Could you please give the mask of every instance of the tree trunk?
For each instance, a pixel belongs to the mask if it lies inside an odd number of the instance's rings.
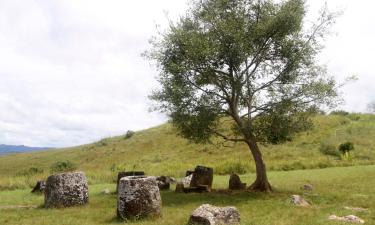
[[[268,180],[266,171],[266,167],[263,160],[262,155],[256,142],[249,140],[251,141],[247,141],[247,143],[254,159],[256,166],[256,179],[253,184],[252,183],[249,187],[250,190],[265,192],[271,192],[272,188]]]

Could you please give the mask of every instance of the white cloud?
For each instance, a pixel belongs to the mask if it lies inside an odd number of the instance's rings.
[[[166,12],[172,20],[186,10],[185,0],[160,0],[156,1],[144,0],[131,1],[115,0],[102,1],[86,0],[59,0],[53,1],[31,0],[1,0],[0,6],[0,143],[9,144],[22,144],[38,146],[67,146],[85,143],[105,137],[124,133],[127,129],[136,130],[146,128],[166,121],[164,116],[154,113],[149,113],[147,96],[157,84],[155,80],[156,71],[139,55],[149,47],[148,39],[156,33],[156,24],[167,25]],[[364,110],[369,99],[375,99],[374,89],[371,85],[373,81],[371,55],[374,50],[374,27],[375,16],[371,11],[374,7],[373,1],[329,0],[329,6],[347,9],[333,30],[338,34],[329,38],[326,49],[322,55],[322,61],[327,63],[330,72],[341,79],[352,74],[357,74],[360,80],[344,89],[351,94],[346,95],[347,103],[344,108],[348,110]],[[310,1],[311,10],[316,11],[325,1]]]

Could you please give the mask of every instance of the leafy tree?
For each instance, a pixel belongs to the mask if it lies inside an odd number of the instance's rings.
[[[373,102],[368,103],[367,108],[367,110],[371,113],[375,113],[375,101],[371,101]]]
[[[263,142],[277,143],[288,140],[294,133],[308,128],[309,121],[307,115],[308,109],[334,103],[337,98],[337,86],[333,78],[327,75],[325,69],[316,63],[316,56],[322,48],[321,43],[336,17],[324,8],[315,24],[309,29],[304,28],[305,4],[303,0],[288,0],[277,3],[270,0],[193,0],[189,11],[175,23],[171,22],[169,28],[151,41],[153,47],[146,55],[157,63],[160,72],[158,77],[161,87],[150,96],[157,104],[156,109],[168,114],[173,124],[182,136],[196,142],[208,142],[213,135],[226,141],[243,142],[247,144],[255,162],[256,170],[256,181],[248,188],[261,191],[273,191],[267,177],[266,168],[258,143]],[[231,130],[223,129],[222,121],[229,119],[233,125]]]

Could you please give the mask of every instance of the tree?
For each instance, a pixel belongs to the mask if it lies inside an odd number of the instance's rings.
[[[373,102],[368,103],[367,108],[368,112],[373,113],[375,113],[375,101],[371,101]]]
[[[316,56],[322,48],[321,43],[333,21],[335,16],[324,9],[316,23],[309,29],[304,29],[305,4],[303,0],[289,0],[276,3],[270,0],[195,0],[186,14],[177,23],[170,22],[169,28],[152,41],[152,48],[146,55],[157,63],[159,70],[158,80],[161,86],[159,90],[154,91],[151,97],[158,104],[156,109],[168,114],[173,124],[182,136],[195,142],[209,142],[214,135],[226,141],[243,142],[248,146],[254,160],[256,169],[256,180],[249,188],[254,190],[270,192],[272,188],[267,177],[266,168],[259,146],[260,142],[277,143],[289,140],[293,134],[307,128],[309,123],[307,112],[313,107],[332,104],[337,97],[337,86],[334,79],[326,73],[325,69],[316,63]],[[229,119],[231,124],[231,130],[221,124]]]

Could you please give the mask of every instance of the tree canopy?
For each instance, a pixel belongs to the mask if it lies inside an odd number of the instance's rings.
[[[213,135],[228,141],[242,141],[248,144],[256,162],[262,159],[257,146],[258,142],[276,143],[288,140],[293,133],[306,129],[309,125],[306,112],[309,108],[333,104],[338,95],[336,81],[328,74],[324,67],[319,65],[316,58],[322,47],[321,43],[334,20],[334,15],[323,9],[317,21],[309,29],[305,25],[306,6],[304,0],[289,0],[278,2],[266,0],[194,0],[186,14],[176,22],[171,22],[169,28],[153,41],[153,47],[147,55],[157,63],[160,72],[158,78],[161,87],[152,94],[151,98],[157,101],[159,110],[168,114],[182,136],[196,142],[207,142]],[[233,125],[230,132],[220,127],[223,118],[231,120]],[[263,162],[256,167],[264,167]]]

